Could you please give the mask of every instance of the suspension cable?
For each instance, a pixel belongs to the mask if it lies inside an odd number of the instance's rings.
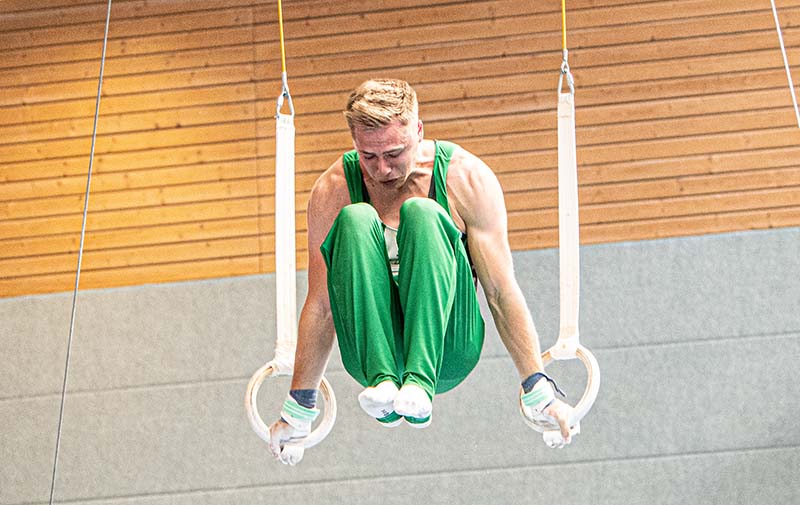
[[[561,18],[562,40],[562,54],[561,75],[559,79],[558,89],[561,93],[564,77],[565,76],[571,94],[575,94],[574,79],[569,66],[568,59],[567,38],[566,15],[566,0],[561,0]]]
[[[282,4],[281,0],[278,0],[278,9],[279,31],[280,42],[281,60],[281,72],[285,74],[286,72],[286,60],[285,51],[284,32],[283,25]]]
[[[566,18],[566,0],[562,0],[561,4],[562,34],[562,51],[567,51],[567,41]]]
[[[289,108],[289,115],[294,116],[294,109],[292,99],[289,91],[286,67],[285,49],[282,7],[282,1],[278,0],[278,16],[280,40],[281,63],[282,85],[282,92],[278,99],[277,106],[277,110],[276,115],[281,116],[281,109],[285,100]]]
[[[97,92],[91,146],[81,230],[75,281],[73,292],[71,314],[62,387],[54,458],[49,503],[53,505],[63,423],[65,399],[76,315],[77,307],[77,297],[79,286],[85,239],[90,189],[96,141],[98,120],[106,54],[110,19],[112,0],[108,0],[107,11]]]
[[[789,63],[778,16],[777,8],[774,0],[771,1],[772,10],[780,45],[784,64],[796,117],[799,128],[800,126],[800,106],[799,108],[790,68]]]

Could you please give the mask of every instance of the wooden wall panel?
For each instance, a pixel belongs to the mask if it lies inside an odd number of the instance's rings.
[[[577,134],[583,244],[800,225],[800,130],[795,123],[769,2],[696,0],[569,0],[568,5],[570,60],[577,84]],[[82,287],[87,288],[253,274],[274,269],[274,108],[281,81],[274,0],[161,0],[114,0],[91,194]],[[312,182],[351,142],[340,112],[349,91],[369,76],[393,76],[408,79],[418,91],[427,137],[452,139],[484,158],[496,172],[506,192],[514,249],[550,248],[557,244],[557,201],[555,104],[560,54],[559,2],[420,0],[345,1],[297,0],[284,3],[289,80],[297,111],[298,267],[305,267],[305,207]],[[74,280],[106,2],[101,0],[32,0],[0,4],[0,276],[0,297],[70,290]],[[779,9],[792,68],[800,68],[800,0],[781,0]]]

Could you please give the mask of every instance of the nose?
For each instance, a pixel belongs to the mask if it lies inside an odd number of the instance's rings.
[[[379,157],[378,162],[378,173],[381,175],[388,175],[391,171],[391,167],[388,161],[383,157]]]

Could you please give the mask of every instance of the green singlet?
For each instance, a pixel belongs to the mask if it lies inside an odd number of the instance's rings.
[[[450,216],[446,184],[447,171],[451,156],[458,145],[437,140],[435,159],[429,198],[411,198],[401,205],[399,227],[396,232],[396,261],[390,262],[387,241],[394,242],[394,233],[389,233],[372,206],[363,179],[356,150],[344,154],[344,168],[352,203],[341,210],[321,247],[326,263],[329,296],[343,364],[348,373],[364,387],[373,386],[390,379],[399,387],[408,382],[421,386],[431,397],[454,388],[468,376],[479,360],[484,338],[484,322],[480,312],[471,262],[461,233]],[[392,263],[399,267],[393,272]]]

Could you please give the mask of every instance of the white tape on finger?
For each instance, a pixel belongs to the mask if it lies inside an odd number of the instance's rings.
[[[293,466],[299,463],[303,459],[305,447],[302,440],[297,441],[290,441],[285,443],[279,457],[279,460],[286,465]]]

